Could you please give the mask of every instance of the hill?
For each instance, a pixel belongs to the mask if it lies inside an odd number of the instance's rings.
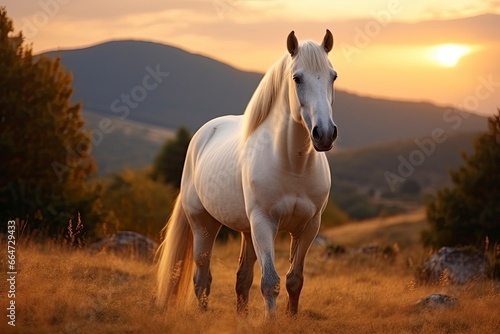
[[[415,248],[419,246],[421,234],[428,226],[425,215],[425,210],[421,208],[415,211],[408,213],[396,215],[389,217],[380,217],[364,220],[354,223],[350,223],[322,231],[321,234],[332,242],[350,247],[359,247],[371,245],[385,246],[396,243],[403,248]]]
[[[437,188],[450,183],[449,170],[454,169],[463,164],[460,152],[470,152],[472,148],[472,143],[478,132],[466,132],[461,133],[448,134],[443,142],[431,144],[429,137],[370,145],[363,147],[339,151],[329,154],[329,160],[332,176],[331,200],[335,203],[353,219],[361,219],[409,211],[421,206],[426,195],[433,192]],[[420,146],[426,142],[425,153]]]
[[[472,142],[478,136],[480,132],[466,132],[450,134],[443,143],[434,143],[434,148],[431,154],[427,155],[416,143],[427,141],[429,137],[418,138],[371,145],[359,148],[335,152],[329,155],[329,159],[333,177],[338,180],[352,183],[358,187],[366,188],[367,187],[384,192],[392,191],[386,176],[386,172],[400,176],[400,169],[404,172],[401,176],[404,179],[410,179],[419,183],[422,188],[435,188],[447,184],[449,170],[462,164],[461,151],[470,152],[472,148]],[[417,156],[423,158],[422,163],[418,160]],[[410,162],[415,160],[419,165]],[[407,168],[408,164],[412,167]],[[400,167],[403,163],[404,167]]]
[[[113,130],[107,133],[99,132],[99,125],[103,118],[102,114],[98,114],[90,111],[84,111],[84,117],[87,128],[95,133],[99,133],[92,149],[92,154],[97,163],[98,171],[99,175],[105,175],[120,171],[125,167],[136,169],[150,165],[160,150],[165,141],[172,137],[176,133],[165,128],[126,119],[122,120],[116,117],[111,117],[112,121],[111,126]]]
[[[74,101],[83,101],[84,109],[100,115],[112,116],[174,130],[184,124],[194,131],[208,120],[221,115],[241,114],[263,74],[242,71],[204,56],[190,53],[175,47],[150,42],[126,40],[109,42],[82,49],[53,51],[45,54],[50,57],[60,56],[65,67],[74,74]],[[451,109],[422,102],[393,101],[361,96],[337,90],[334,118],[339,128],[340,137],[338,144],[343,148],[359,147],[382,142],[427,136],[436,128],[443,128],[446,132],[486,130],[486,122],[483,117],[467,114],[462,115]]]

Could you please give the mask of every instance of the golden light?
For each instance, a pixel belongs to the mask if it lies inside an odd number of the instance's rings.
[[[453,67],[457,64],[461,57],[470,53],[471,51],[469,47],[464,45],[456,44],[444,44],[432,48],[431,52],[431,56],[433,60],[443,66],[449,67]]]

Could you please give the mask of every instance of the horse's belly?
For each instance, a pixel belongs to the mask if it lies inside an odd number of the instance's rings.
[[[207,174],[199,179],[197,183],[197,191],[203,206],[213,217],[223,224],[231,228],[242,231],[249,231],[250,227],[245,210],[243,195],[239,173],[232,175],[233,170],[227,169],[217,169],[213,168],[213,173]]]
[[[231,228],[241,231],[250,231],[250,225],[246,216],[241,179],[241,172],[238,161],[239,157],[237,152],[238,142],[234,129],[230,128],[225,129],[223,125],[217,127],[210,140],[204,148],[196,163],[196,170],[194,174],[194,185],[197,193],[204,208],[216,219],[223,224]]]

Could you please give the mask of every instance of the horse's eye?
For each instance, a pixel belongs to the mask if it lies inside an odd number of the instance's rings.
[[[293,76],[293,79],[296,84],[300,84],[302,81],[301,77],[299,76]]]

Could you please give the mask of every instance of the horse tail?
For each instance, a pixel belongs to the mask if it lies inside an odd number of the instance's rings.
[[[194,268],[193,249],[193,235],[184,210],[179,194],[176,200],[172,214],[162,232],[164,232],[164,238],[157,251],[159,258],[157,266],[157,287],[156,302],[158,306],[166,308],[172,305],[179,305],[181,301],[188,302],[193,283],[192,280]]]

